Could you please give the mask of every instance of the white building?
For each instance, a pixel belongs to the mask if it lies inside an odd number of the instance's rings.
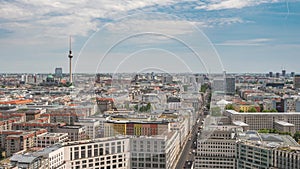
[[[207,169],[214,168],[222,169],[223,168],[231,169],[235,167],[235,161],[236,161],[235,157],[236,131],[241,130],[239,127],[231,126],[214,126],[216,127],[211,130],[213,131],[203,131],[200,137],[198,138],[197,143],[197,153],[195,161],[195,168]]]
[[[64,144],[64,149],[65,155],[64,157],[66,165],[66,168],[71,169],[81,169],[85,168],[94,169],[112,169],[116,168],[121,169],[127,169],[128,167],[130,157],[129,146],[129,138],[123,137],[118,138],[116,137],[112,137],[108,138],[104,138],[92,140],[80,141],[70,142]]]
[[[85,127],[85,132],[89,139],[93,139],[102,137],[101,136],[101,133],[99,132],[101,127],[99,121],[94,119],[79,119],[79,122],[76,122],[75,125],[81,125]]]
[[[180,150],[179,133],[177,132],[169,132],[167,136],[141,137],[132,138],[130,141],[131,152],[130,167],[132,169],[147,169],[151,168],[156,169],[172,169],[176,167],[177,161],[179,157],[181,149]]]
[[[233,110],[226,110],[224,113],[225,117],[226,116],[230,119],[232,123],[236,121],[239,121],[244,123],[248,125],[250,130],[270,129],[274,129],[275,122],[280,121],[286,122],[294,125],[295,129],[295,131],[299,131],[300,129],[300,113],[296,112],[278,112],[272,113],[264,112],[244,113],[237,112]]]
[[[37,156],[42,156],[43,158],[48,160],[48,165],[44,167],[46,168],[53,169],[67,169],[65,165],[64,157],[66,152],[64,151],[64,147],[63,147],[60,145],[53,145],[55,146],[48,147],[40,151],[34,152],[33,155],[39,157]]]

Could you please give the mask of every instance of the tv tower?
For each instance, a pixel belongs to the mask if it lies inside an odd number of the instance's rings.
[[[69,56],[68,54],[69,60],[69,75],[70,76],[69,79],[70,77],[69,81],[71,85],[72,83],[72,58],[73,58],[71,46],[71,37],[70,35],[69,42]]]

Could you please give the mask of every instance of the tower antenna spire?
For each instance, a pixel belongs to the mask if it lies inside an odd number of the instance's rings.
[[[71,36],[70,34],[69,41],[69,56],[68,54],[69,60],[69,72],[70,74],[69,81],[72,85],[72,57],[73,59],[71,44]]]
[[[70,34],[69,39],[69,48],[71,52],[71,38],[72,38]]]

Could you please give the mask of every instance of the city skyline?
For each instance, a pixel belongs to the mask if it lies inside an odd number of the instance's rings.
[[[299,1],[266,0],[262,1],[243,1],[237,0],[215,1],[211,0],[203,1],[181,1],[165,0],[163,1],[130,1],[126,3],[121,1],[104,1],[100,3],[91,0],[88,4],[84,1],[62,3],[50,1],[37,2],[33,1],[22,2],[16,1],[6,1],[0,2],[1,9],[0,14],[0,45],[2,50],[1,57],[4,61],[0,63],[0,71],[5,73],[16,72],[44,73],[53,72],[55,67],[62,67],[65,73],[68,69],[68,38],[70,34],[74,38],[73,46],[74,58],[74,73],[79,72],[94,73],[98,71],[109,72],[140,72],[144,70],[159,70],[163,72],[221,72],[225,70],[229,72],[280,72],[283,67],[289,72],[300,72],[296,65],[300,60],[298,56],[300,52],[299,28],[300,24]],[[131,37],[118,46],[108,55],[106,60],[102,59],[106,51],[119,40],[123,39],[127,34]],[[142,33],[141,37],[133,37],[133,33]],[[195,51],[186,50],[187,46]],[[189,57],[197,53],[197,57]],[[186,45],[182,46],[181,39]],[[157,34],[144,34],[151,32]]]

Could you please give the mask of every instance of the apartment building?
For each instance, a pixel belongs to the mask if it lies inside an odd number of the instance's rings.
[[[88,139],[85,131],[85,127],[81,125],[69,125],[67,126],[62,126],[58,128],[57,128],[52,132],[59,133],[68,133],[68,138],[72,141],[77,141],[84,140]]]
[[[5,140],[6,144],[5,142],[6,147],[5,148],[6,152],[6,156],[12,156],[13,154],[22,150],[26,150],[35,146],[35,140],[36,136],[46,132],[45,130],[41,129],[42,130],[24,132],[16,134],[17,133],[10,135],[6,136]]]
[[[61,143],[70,141],[69,140],[68,135],[68,133],[48,133],[48,132],[37,136],[35,139],[35,147],[48,147],[57,143]]]
[[[100,122],[98,120],[92,119],[79,119],[79,121],[74,123],[76,124],[74,125],[81,125],[85,127],[85,130],[86,134],[90,140],[91,139],[100,138],[101,136],[101,129]]]
[[[161,135],[167,132],[168,130],[168,122],[166,121],[130,121],[132,120],[121,121],[115,120],[117,121],[109,120],[104,123],[104,137],[109,137],[119,135],[127,135],[144,136]]]

